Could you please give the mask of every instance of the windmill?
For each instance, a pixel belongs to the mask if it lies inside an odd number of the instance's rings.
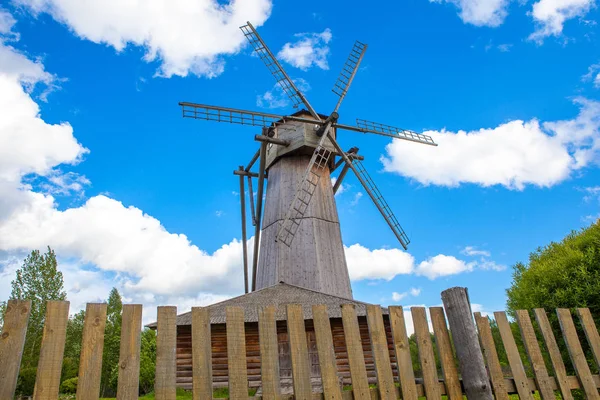
[[[248,294],[248,258],[246,244],[246,228],[245,179],[247,182],[252,224],[255,228],[252,267],[252,291],[275,285],[280,281],[325,293],[351,299],[352,295],[334,196],[348,171],[352,170],[404,249],[409,245],[409,239],[386,201],[364,167],[357,148],[343,151],[336,139],[339,130],[376,134],[417,143],[436,146],[431,136],[357,118],[357,126],[338,123],[338,111],[357,72],[367,48],[366,44],[356,41],[332,89],[339,99],[329,116],[317,113],[280,64],[250,22],[240,28],[251,45],[296,108],[303,105],[303,109],[288,116],[185,102],[181,102],[183,117],[245,125],[262,128],[261,134],[254,137],[261,145],[246,167],[241,166],[233,173],[239,175],[242,218],[242,235],[245,287]],[[331,184],[331,173],[341,167],[335,184]],[[266,178],[268,182],[263,213],[263,196]],[[257,194],[254,200],[253,179],[257,179]],[[258,160],[258,172],[251,171]]]

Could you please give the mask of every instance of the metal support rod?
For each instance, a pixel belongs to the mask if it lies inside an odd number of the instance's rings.
[[[333,187],[333,190],[334,196],[338,190],[341,186],[341,184],[347,173],[349,169],[349,165],[350,164],[346,163],[343,168],[338,177]]]
[[[256,220],[254,244],[253,264],[252,275],[252,291],[256,290],[256,281],[257,269],[261,227],[262,207],[262,201],[264,186],[264,179],[266,160],[266,143],[262,142],[260,150],[259,171],[256,211]]]
[[[254,195],[252,183],[252,176],[248,175],[248,188],[249,192],[250,208],[252,223],[253,226],[256,226],[256,219],[254,201]]]
[[[246,172],[249,172],[252,167],[258,158],[260,154],[260,149],[256,151],[256,152],[249,163],[245,169]]]
[[[257,141],[269,143],[286,147],[289,146],[290,142],[291,141],[276,138],[272,138],[264,135],[255,135],[255,140]]]
[[[249,292],[248,268],[247,247],[246,222],[245,190],[244,183],[244,176],[240,175],[240,191],[241,211],[242,233],[243,264],[245,294]],[[239,166],[239,170],[243,173],[244,167],[243,166]]]

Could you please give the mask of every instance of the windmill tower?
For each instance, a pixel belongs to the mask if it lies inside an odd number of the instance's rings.
[[[255,137],[261,146],[247,166],[241,166],[233,173],[240,176],[244,270],[246,293],[249,293],[249,273],[246,243],[246,211],[245,196],[247,183],[252,223],[255,229],[254,252],[252,263],[252,291],[269,287],[281,282],[327,294],[352,299],[352,294],[334,195],[348,171],[352,170],[404,249],[409,245],[409,239],[377,187],[363,166],[356,147],[344,152],[337,141],[337,134],[342,130],[376,134],[428,145],[436,145],[429,136],[391,126],[357,119],[357,126],[340,124],[338,111],[355,76],[367,48],[366,44],[356,41],[332,91],[339,97],[332,113],[325,115],[317,113],[287,74],[252,25],[248,23],[240,29],[295,107],[304,106],[302,110],[287,116],[185,102],[181,102],[183,117],[261,127],[263,132]],[[335,183],[331,185],[331,172],[341,169]],[[253,179],[257,179],[257,193],[255,199],[253,189]],[[266,179],[268,183],[263,211],[263,197]],[[258,172],[251,171],[258,161]]]

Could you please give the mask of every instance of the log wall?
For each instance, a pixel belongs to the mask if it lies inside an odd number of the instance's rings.
[[[214,324],[211,328],[211,338],[213,383],[215,387],[227,386],[228,378],[226,324]],[[179,326],[177,338],[177,386],[186,389],[192,389],[192,353],[191,326]],[[245,323],[247,371],[250,387],[260,387],[260,373],[261,375],[258,323]],[[343,384],[350,384],[350,372],[345,342],[344,332],[341,318],[330,319],[338,374]],[[288,336],[285,321],[277,321],[280,373],[282,386],[288,386],[292,384],[292,375]],[[375,365],[371,349],[371,345],[366,317],[358,318],[369,383],[376,383]],[[320,379],[319,362],[314,329],[312,320],[306,320],[305,324],[309,354],[309,361],[311,368],[311,378]],[[398,376],[396,360],[388,315],[384,317],[384,322],[390,358],[394,377]]]

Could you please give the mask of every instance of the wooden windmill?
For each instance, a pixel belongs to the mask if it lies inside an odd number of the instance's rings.
[[[246,293],[248,293],[248,261],[246,243],[246,229],[245,180],[247,179],[252,222],[255,228],[254,253],[252,264],[252,291],[283,282],[328,294],[351,299],[352,295],[334,195],[339,188],[348,170],[352,170],[405,250],[410,241],[377,187],[363,166],[356,147],[343,151],[335,139],[340,130],[371,133],[428,145],[436,145],[431,137],[407,130],[359,119],[356,126],[340,124],[338,112],[358,69],[367,48],[366,44],[356,41],[332,91],[340,98],[329,116],[317,113],[287,74],[250,22],[240,28],[252,46],[295,107],[302,106],[306,108],[288,116],[185,102],[179,103],[182,108],[183,117],[261,127],[263,132],[254,138],[260,142],[260,147],[247,166],[241,166],[234,173],[240,176],[240,191],[242,214],[242,236]],[[334,185],[331,184],[331,172],[342,168]],[[256,201],[253,192],[253,179],[258,179]],[[266,178],[268,182],[263,213],[263,195]],[[258,160],[258,172],[250,171]]]

